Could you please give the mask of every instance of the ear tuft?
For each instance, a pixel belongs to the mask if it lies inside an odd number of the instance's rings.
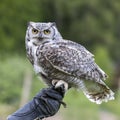
[[[56,26],[56,23],[54,22],[49,22],[50,27],[55,26]]]
[[[54,22],[52,22],[52,26],[56,26],[56,23]]]
[[[31,21],[27,23],[27,26],[33,25],[35,23]]]

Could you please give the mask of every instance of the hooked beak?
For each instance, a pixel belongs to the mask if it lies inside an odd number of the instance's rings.
[[[38,41],[39,39],[40,41],[44,39],[42,37],[38,37]]]
[[[41,40],[39,41],[43,40],[42,34],[40,33],[39,32],[38,40]]]

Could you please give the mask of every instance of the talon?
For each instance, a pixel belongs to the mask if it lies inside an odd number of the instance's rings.
[[[52,83],[55,87],[56,88],[58,88],[63,85],[65,90],[65,93],[68,89],[68,83],[62,80],[53,80]]]
[[[52,80],[52,85],[55,86],[59,80]]]

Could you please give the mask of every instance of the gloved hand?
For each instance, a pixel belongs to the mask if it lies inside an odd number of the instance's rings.
[[[41,118],[39,119],[45,118],[51,116],[52,116],[57,113],[59,109],[61,104],[65,105],[62,101],[62,100],[64,96],[65,90],[64,91],[64,86],[62,86],[56,89],[54,87],[42,89],[33,99],[21,108],[14,113],[8,116],[7,120],[33,120],[37,118]]]

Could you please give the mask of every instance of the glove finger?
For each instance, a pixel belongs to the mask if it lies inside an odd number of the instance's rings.
[[[46,97],[47,97],[58,100],[62,100],[63,96],[63,95],[59,93],[59,92],[52,88],[48,88],[48,89],[42,91]]]

